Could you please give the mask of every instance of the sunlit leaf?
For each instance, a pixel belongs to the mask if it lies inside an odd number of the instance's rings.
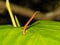
[[[26,35],[22,35],[22,27],[20,28],[14,28],[13,26],[9,25],[0,25],[0,45],[60,45],[60,22],[48,21],[38,21],[29,26],[27,30],[26,31]]]

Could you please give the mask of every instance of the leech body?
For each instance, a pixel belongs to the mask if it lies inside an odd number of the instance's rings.
[[[39,11],[36,11],[31,17],[28,21],[23,28],[22,32],[23,34],[24,35],[25,35],[27,27],[28,27],[28,25],[33,19]]]

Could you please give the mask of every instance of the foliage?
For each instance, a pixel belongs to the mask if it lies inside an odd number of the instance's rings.
[[[22,27],[20,28],[16,28],[10,25],[0,25],[0,45],[60,45],[60,22],[50,21],[38,21],[34,23],[35,24],[30,25],[26,31],[26,35],[22,35]]]

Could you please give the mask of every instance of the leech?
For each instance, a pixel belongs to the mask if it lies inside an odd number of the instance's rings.
[[[35,16],[39,11],[36,11],[27,22],[23,28],[22,33],[24,36],[26,32],[26,30],[29,24],[33,19]]]

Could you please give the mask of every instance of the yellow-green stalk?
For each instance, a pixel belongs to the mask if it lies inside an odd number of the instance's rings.
[[[10,7],[9,0],[6,0],[6,7],[10,15],[11,20],[14,27],[17,27],[16,23],[14,19],[14,17],[12,11]]]
[[[17,16],[15,14],[15,20],[18,27],[20,27],[20,26]]]

